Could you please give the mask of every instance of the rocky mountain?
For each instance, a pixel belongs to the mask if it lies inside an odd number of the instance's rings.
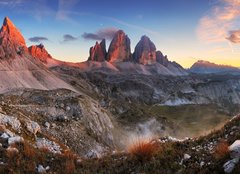
[[[14,57],[19,57],[24,56],[26,55],[28,51],[26,46],[25,41],[23,37],[19,31],[7,16],[4,20],[3,25],[0,31],[0,58],[2,59],[6,59]]]
[[[52,57],[49,53],[48,53],[43,44],[38,44],[40,45],[33,45],[28,48],[28,50],[31,56],[35,58],[40,60],[41,62],[46,63],[47,63],[48,60],[53,58]]]
[[[122,30],[119,30],[115,35],[113,39],[110,44],[108,51],[107,58],[108,61],[112,63],[118,62],[129,61],[131,57],[130,39],[128,37]]]
[[[105,39],[103,39],[100,44],[97,41],[94,47],[91,47],[89,52],[90,54],[90,56],[88,60],[100,62],[102,62],[106,60],[106,54],[107,56],[106,47],[106,43]]]
[[[192,65],[190,69],[189,68],[189,72],[202,74],[219,73],[225,73],[236,74],[240,74],[240,69],[235,67],[224,65],[220,65],[213,63],[212,63],[208,61],[198,60],[200,61],[198,61]]]
[[[149,64],[157,63],[156,62],[156,48],[153,42],[146,36],[142,36],[141,40],[138,43],[135,48],[135,50],[133,54],[133,59],[134,61],[144,65]]]
[[[58,77],[51,72],[39,61],[33,58],[29,53],[23,37],[19,31],[10,20],[7,16],[4,20],[3,25],[0,31],[0,53],[1,57],[0,62],[0,70],[1,74],[0,81],[0,93],[14,88],[27,88],[48,89],[65,88],[74,90],[74,88],[58,78]]]

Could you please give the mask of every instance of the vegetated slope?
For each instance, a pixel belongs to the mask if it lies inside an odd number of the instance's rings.
[[[115,151],[99,158],[95,156],[91,159],[86,159],[75,154],[68,150],[63,146],[59,146],[64,149],[66,152],[58,153],[31,146],[35,139],[29,141],[29,139],[24,136],[25,127],[19,127],[23,132],[22,136],[26,139],[24,141],[16,142],[10,145],[7,137],[9,133],[6,129],[10,130],[18,135],[19,133],[14,131],[14,124],[8,122],[7,127],[1,126],[0,135],[1,133],[0,141],[2,145],[0,148],[1,160],[0,171],[4,173],[14,172],[15,173],[24,173],[29,172],[34,173],[41,170],[49,172],[66,173],[150,173],[160,173],[164,174],[173,173],[181,173],[185,174],[198,173],[206,174],[211,173],[224,173],[223,164],[227,162],[230,158],[228,147],[230,145],[236,140],[240,139],[240,116],[237,116],[227,123],[224,127],[205,136],[194,139],[179,140],[169,137],[157,139],[146,139],[144,140],[138,139],[135,146],[123,152]],[[236,165],[233,173],[239,173],[240,169],[239,165]],[[41,133],[37,133],[38,138],[42,136]],[[25,124],[21,118],[21,123]]]

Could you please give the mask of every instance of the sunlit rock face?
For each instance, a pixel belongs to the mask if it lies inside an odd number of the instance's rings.
[[[91,47],[89,52],[90,56],[88,59],[90,61],[95,61],[102,62],[106,60],[106,54],[107,56],[106,49],[106,44],[105,39],[103,39],[100,44],[97,41],[94,47]]]
[[[149,64],[153,64],[156,63],[156,48],[153,42],[146,36],[142,36],[141,40],[138,43],[135,48],[135,50],[133,56],[133,60],[138,63],[145,65]]]
[[[28,48],[29,52],[32,56],[33,57],[37,59],[38,59],[44,63],[46,63],[48,59],[52,59],[52,57],[47,51],[44,46],[45,45],[40,44],[39,45],[35,45],[31,46]]]
[[[126,34],[121,30],[119,30],[115,35],[109,47],[109,48],[107,56],[107,60],[110,62],[121,62],[130,60],[131,56],[130,40]]]
[[[7,16],[4,20],[3,25],[0,31],[0,59],[14,57],[18,56],[22,56],[26,53],[28,52],[25,41],[22,35],[19,31],[11,21]]]

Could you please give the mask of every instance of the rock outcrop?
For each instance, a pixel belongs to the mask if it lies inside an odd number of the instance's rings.
[[[130,40],[126,34],[121,30],[119,30],[115,35],[109,47],[108,53],[107,56],[107,60],[110,62],[121,62],[130,60],[131,56]]]
[[[97,41],[94,47],[91,47],[89,52],[90,56],[88,60],[91,61],[95,61],[102,62],[106,60],[106,54],[107,56],[106,49],[106,43],[105,39],[103,39],[100,44]]]
[[[156,63],[156,48],[153,42],[146,36],[142,36],[141,40],[138,43],[135,48],[135,50],[133,56],[133,60],[138,63],[145,65],[149,64],[153,64]]]
[[[157,51],[156,54],[156,61],[161,64],[165,66],[167,66],[169,62],[168,59],[166,55],[164,56],[161,51]]]
[[[23,37],[19,31],[11,21],[8,17],[5,17],[2,28],[1,27],[0,34],[0,57],[1,59],[8,58],[14,58],[17,56],[21,56],[27,53],[27,49],[24,38]]]
[[[28,50],[29,52],[32,56],[33,57],[40,60],[41,62],[46,63],[48,59],[52,59],[52,56],[48,53],[43,44],[38,44],[40,45],[34,45],[29,47]]]

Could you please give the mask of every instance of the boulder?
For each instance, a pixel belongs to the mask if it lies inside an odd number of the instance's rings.
[[[240,140],[236,140],[230,147],[229,145],[229,149],[231,158],[240,158]]]

